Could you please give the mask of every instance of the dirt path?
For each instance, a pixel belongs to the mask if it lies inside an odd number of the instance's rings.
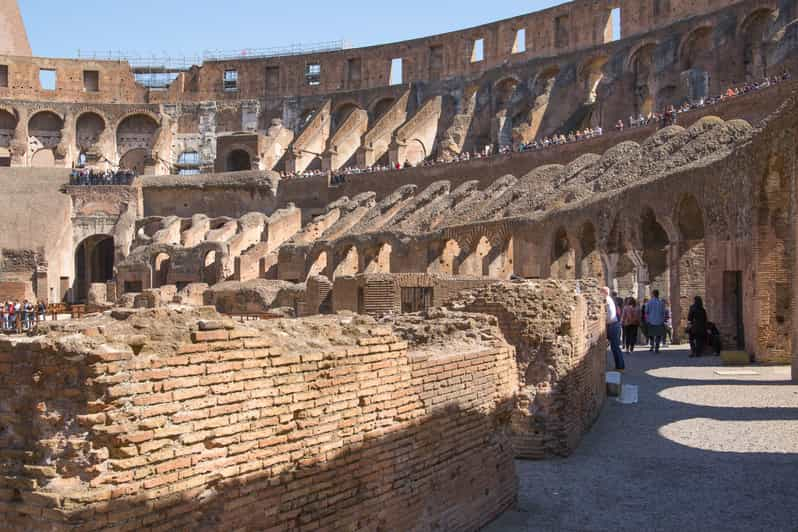
[[[689,359],[684,349],[672,348],[657,356],[644,351],[628,356],[625,383],[639,385],[639,404],[623,405],[610,398],[598,422],[585,437],[576,453],[568,459],[537,462],[518,461],[520,488],[518,506],[485,529],[489,532],[512,531],[693,531],[798,531],[798,386],[789,384],[790,367],[755,367],[756,375],[720,375],[715,372],[734,370],[718,366],[718,358]]]

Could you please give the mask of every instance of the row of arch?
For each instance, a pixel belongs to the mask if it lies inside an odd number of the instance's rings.
[[[32,114],[27,121],[28,165],[36,167],[55,166],[56,160],[70,155],[64,150],[74,150],[74,160],[78,162],[95,153],[107,153],[114,148],[119,159],[103,161],[115,166],[137,170],[143,174],[145,161],[150,157],[161,121],[155,114],[140,112],[130,113],[118,119],[109,132],[108,120],[98,111],[85,111],[76,116],[74,124],[74,145],[61,148],[65,132],[67,116],[50,109],[43,109]],[[13,109],[2,107],[0,111],[0,147],[8,151],[7,158],[11,156],[10,151],[14,138],[18,135],[19,113]]]

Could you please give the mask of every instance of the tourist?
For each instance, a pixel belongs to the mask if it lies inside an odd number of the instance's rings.
[[[11,330],[16,327],[17,307],[19,306],[14,302],[9,302],[7,315],[8,317],[8,322],[7,329]]]
[[[659,290],[652,291],[652,299],[646,304],[645,311],[647,329],[647,333],[651,342],[650,347],[650,351],[658,354],[665,334],[665,310],[664,305],[659,296]]]
[[[621,331],[618,311],[615,302],[611,296],[609,288],[605,287],[601,290],[605,300],[606,316],[606,333],[614,359],[615,369],[618,371],[623,372],[625,368],[625,364],[623,354],[620,345],[620,337]]]
[[[707,322],[707,344],[712,347],[713,352],[715,356],[720,356],[722,349],[722,342],[720,333],[716,325],[712,322]]]
[[[37,312],[39,321],[46,321],[46,306],[44,302],[40,301],[37,306]]]
[[[664,307],[665,317],[664,324],[665,328],[665,332],[664,345],[668,345],[672,344],[672,323],[671,312],[668,300],[664,299],[662,300]]]
[[[624,344],[625,350],[629,353],[633,353],[637,341],[638,331],[641,318],[640,311],[634,298],[628,297],[623,308],[621,320],[623,330]]]
[[[694,303],[690,308],[687,320],[691,350],[690,358],[702,356],[706,345],[708,320],[706,311],[704,308],[702,299],[699,295],[694,298]]]

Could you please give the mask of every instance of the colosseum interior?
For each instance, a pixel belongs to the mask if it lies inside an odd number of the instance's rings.
[[[16,0],[2,0],[0,12],[0,167],[0,301],[39,301],[74,318],[45,321],[0,338],[0,515],[10,530],[480,530],[519,502],[519,465],[571,457],[607,406],[607,343],[601,286],[643,300],[657,289],[670,303],[675,343],[683,339],[692,297],[701,295],[726,347],[746,352],[759,367],[792,365],[792,379],[798,383],[795,247],[798,236],[798,86],[788,75],[798,67],[798,4],[793,0],[581,0],[469,29],[387,45],[317,51],[296,55],[210,58],[189,68],[140,67],[118,60],[33,57]],[[652,115],[673,105],[680,111],[671,125]]]

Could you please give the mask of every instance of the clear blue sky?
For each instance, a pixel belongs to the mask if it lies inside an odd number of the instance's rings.
[[[308,44],[342,39],[359,46],[392,42],[465,28],[562,4],[565,0],[534,0],[527,2],[515,0],[402,0],[398,1],[308,0],[281,1],[271,0],[18,0],[35,56],[74,57],[78,50],[110,50],[147,55],[198,56],[205,50],[235,51],[247,48],[281,47],[299,43]]]

